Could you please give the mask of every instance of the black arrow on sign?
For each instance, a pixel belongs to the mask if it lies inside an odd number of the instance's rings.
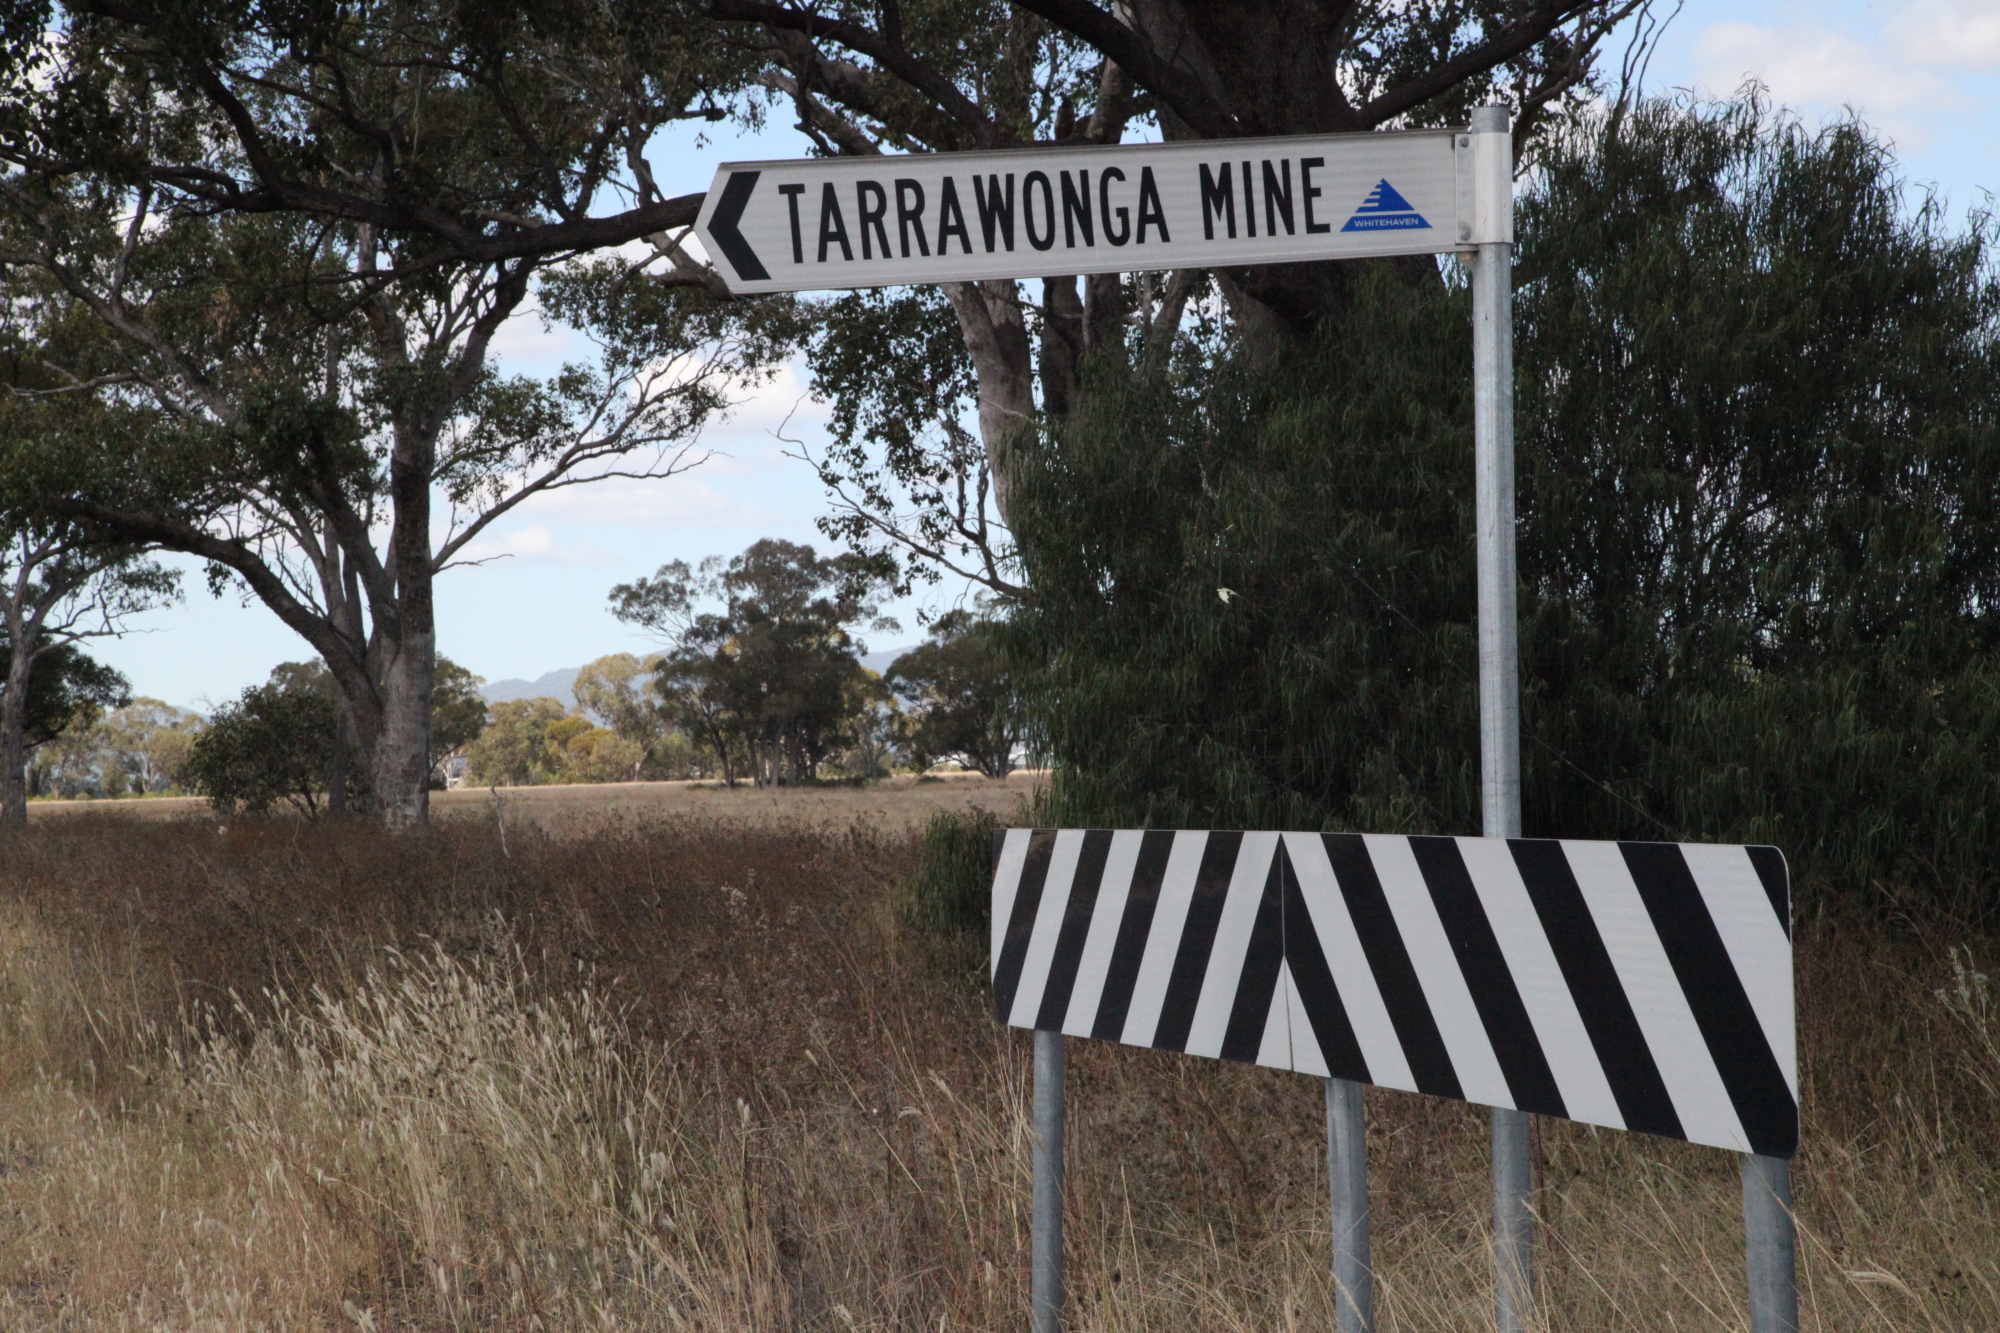
[[[709,234],[743,281],[768,281],[771,276],[739,229],[739,224],[761,173],[757,171],[732,172],[708,225]]]

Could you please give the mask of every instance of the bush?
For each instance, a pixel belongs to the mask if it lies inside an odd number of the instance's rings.
[[[1520,212],[1516,310],[1524,830],[1535,836],[1775,842],[1817,880],[1863,896],[1917,889],[2000,910],[2000,663],[2000,280],[1991,218],[1953,232],[1935,203],[1909,210],[1885,150],[1852,122],[1809,133],[1751,99],[1725,104],[1650,103],[1552,143]],[[1010,515],[1033,592],[1006,626],[1034,723],[1058,769],[1039,823],[1470,833],[1479,822],[1468,304],[1464,285],[1378,267],[1358,273],[1348,319],[1320,345],[1243,350],[1151,383],[1099,386],[1050,447],[1024,452]]]
[[[969,946],[983,953],[988,940],[995,840],[1000,827],[995,816],[986,810],[940,811],[931,814],[925,822],[917,865],[904,884],[902,915],[906,925],[943,942]]]
[[[281,803],[310,818],[316,817],[327,802],[336,773],[337,706],[326,693],[307,684],[272,683],[247,689],[238,700],[218,708],[207,729],[194,740],[185,767],[193,789],[207,797],[218,812],[263,815]],[[360,764],[346,763],[350,796],[354,795]]]

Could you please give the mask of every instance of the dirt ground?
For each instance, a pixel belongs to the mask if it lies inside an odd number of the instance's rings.
[[[431,793],[433,814],[442,819],[494,818],[496,799],[502,819],[557,831],[565,827],[612,821],[642,822],[659,817],[685,816],[764,823],[778,821],[847,825],[859,820],[889,828],[916,828],[934,810],[988,809],[1006,818],[1032,795],[1043,774],[1024,770],[998,782],[973,773],[893,778],[863,787],[831,786],[756,789],[746,785],[731,790],[718,783],[652,782],[465,789]],[[37,821],[81,813],[126,815],[147,819],[205,817],[211,812],[205,798],[157,798],[30,802],[30,818]]]

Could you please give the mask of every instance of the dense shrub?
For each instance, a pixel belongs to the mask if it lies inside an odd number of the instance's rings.
[[[327,692],[307,683],[275,681],[246,689],[239,698],[218,708],[206,728],[193,742],[184,768],[194,789],[208,798],[217,811],[263,815],[282,804],[307,817],[316,817],[329,803],[335,783],[356,781],[360,765],[338,763],[337,705]]]
[[[976,809],[963,812],[939,810],[925,821],[917,862],[904,884],[902,915],[906,923],[932,938],[984,950],[990,921],[995,838],[999,823],[991,812]]]
[[[2000,295],[1988,222],[1951,232],[1938,206],[1908,208],[1884,150],[1854,123],[1809,133],[1750,102],[1647,105],[1556,142],[1520,212],[1517,290],[1525,821],[1531,835],[1768,840],[1846,888],[1914,880],[1990,903],[2000,840],[1987,814],[2000,800],[2000,619]],[[1468,303],[1462,282],[1419,280],[1386,267],[1361,277],[1349,325],[1320,347],[1241,352],[1150,385],[1104,384],[1049,449],[1030,452],[1012,515],[1034,593],[1011,625],[1037,727],[1059,767],[1043,817],[1059,822],[1470,831],[1478,829]]]

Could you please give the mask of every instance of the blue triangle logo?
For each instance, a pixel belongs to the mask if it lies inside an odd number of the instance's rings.
[[[1381,179],[1341,230],[1347,232],[1411,229],[1429,229],[1431,225],[1386,179]]]

